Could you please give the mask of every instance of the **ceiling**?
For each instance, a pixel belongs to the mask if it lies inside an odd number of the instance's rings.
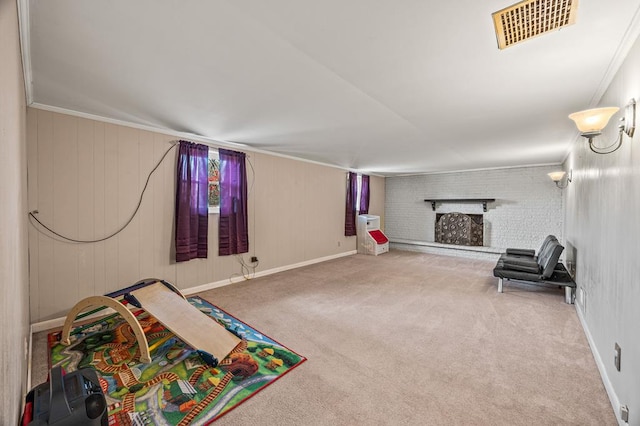
[[[512,4],[515,0],[463,0],[438,2],[421,0],[312,0],[121,0],[99,1],[73,0],[20,0],[25,68],[28,101],[37,107],[70,111],[173,132],[185,133],[365,172],[389,175],[560,163],[578,134],[567,114],[596,105],[637,35],[640,0],[580,0],[576,24],[499,51],[490,14]]]

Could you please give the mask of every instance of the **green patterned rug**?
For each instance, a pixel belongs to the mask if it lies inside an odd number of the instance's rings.
[[[144,311],[138,312],[138,319],[145,332],[152,354],[152,362],[144,365],[138,361],[139,352],[137,342],[129,325],[117,314],[74,328],[71,346],[60,345],[60,332],[51,333],[48,338],[49,344],[50,366],[61,366],[68,372],[87,367],[96,369],[108,404],[110,425],[199,425],[211,423],[299,365],[306,359],[197,296],[188,298],[190,303],[229,329],[235,330],[243,339],[239,346],[215,368],[206,365],[196,353],[173,335]]]

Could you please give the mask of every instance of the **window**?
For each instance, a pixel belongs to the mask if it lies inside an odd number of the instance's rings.
[[[217,149],[210,148],[208,158],[208,196],[209,214],[218,214],[220,206],[220,161]]]

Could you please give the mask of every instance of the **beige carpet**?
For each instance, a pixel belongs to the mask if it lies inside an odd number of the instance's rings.
[[[497,280],[491,276],[492,262],[399,251],[394,251],[377,257],[356,255],[204,292],[201,296],[308,358],[307,362],[218,421],[219,425],[420,425],[616,425],[616,420],[573,305],[564,304],[563,290],[505,283],[505,294],[497,294]],[[42,365],[43,332],[36,339],[34,384],[47,375]]]

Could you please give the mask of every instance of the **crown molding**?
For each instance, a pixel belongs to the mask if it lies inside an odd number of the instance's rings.
[[[640,35],[640,5],[636,10],[632,19],[624,34],[620,43],[614,54],[600,82],[589,103],[590,108],[596,107],[600,101],[624,62],[631,49]]]
[[[102,122],[162,134],[205,144],[217,148],[230,148],[293,160],[347,171],[351,171],[359,173],[366,173],[361,170],[347,168],[330,164],[265,150],[253,147],[249,145],[240,143],[211,138],[195,134],[175,131],[167,128],[162,128],[101,116],[40,103],[32,103],[27,106],[32,108]],[[373,173],[367,173],[368,175],[379,177],[386,177],[384,175]]]
[[[33,86],[30,43],[30,31],[29,8],[29,0],[17,0],[18,14],[18,20],[20,39],[22,61],[24,80],[26,104],[30,106],[33,102]]]

